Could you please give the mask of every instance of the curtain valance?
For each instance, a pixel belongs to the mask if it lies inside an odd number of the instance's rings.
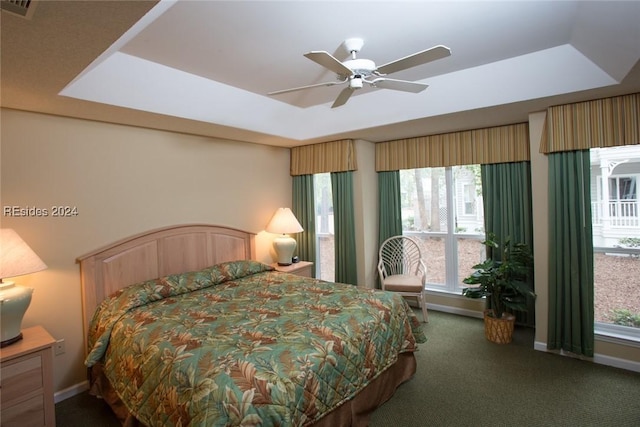
[[[529,130],[528,123],[510,125],[420,137],[390,141],[376,144],[376,172],[431,167],[438,167],[471,164],[483,164],[513,162],[530,160]]]
[[[625,95],[551,107],[547,109],[547,114],[540,152],[545,153],[581,150],[593,148],[640,144],[640,93]]]
[[[290,172],[292,176],[305,175],[332,172],[341,172],[357,170],[355,147],[354,141],[349,139],[335,141],[296,147],[291,148],[291,163]]]

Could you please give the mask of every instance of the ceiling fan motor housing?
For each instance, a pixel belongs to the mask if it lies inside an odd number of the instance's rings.
[[[342,63],[351,70],[352,70],[353,74],[358,74],[363,77],[367,77],[371,75],[376,70],[376,66],[374,62],[370,60],[366,59],[353,59],[351,60],[347,60]]]

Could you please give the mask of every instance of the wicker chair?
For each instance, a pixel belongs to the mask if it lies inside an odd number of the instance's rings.
[[[405,236],[393,236],[384,241],[379,250],[378,270],[382,288],[387,291],[396,292],[404,296],[416,297],[422,310],[424,322],[428,322],[428,317],[425,294],[426,272],[426,267],[422,257],[422,249],[420,245],[415,239]]]

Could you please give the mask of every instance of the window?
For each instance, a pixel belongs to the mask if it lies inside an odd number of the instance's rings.
[[[477,198],[475,184],[463,184],[464,206],[464,215],[474,215],[476,212],[476,200]]]
[[[610,200],[615,201],[625,200],[632,199],[637,199],[636,186],[636,177],[609,177],[610,189]]]
[[[333,205],[331,182],[330,173],[314,174],[314,185],[316,220],[316,277],[320,279],[333,282],[335,277],[335,259]]]
[[[638,207],[637,179],[640,175],[640,146],[625,146],[591,150],[591,172],[592,224],[594,251],[594,307],[596,326],[596,333],[640,340],[640,222]]]
[[[620,176],[609,176],[609,214],[611,218],[615,218],[619,225],[623,225],[626,223],[632,223],[638,218],[637,201],[638,199],[636,189],[636,177]]]
[[[485,249],[481,242],[484,238],[484,221],[479,165],[400,170],[403,234],[418,238],[429,255],[427,262],[427,288],[431,289],[459,294],[462,288],[461,281],[473,272],[472,266],[482,261],[485,256]]]

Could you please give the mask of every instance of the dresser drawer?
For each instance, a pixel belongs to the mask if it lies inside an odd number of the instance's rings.
[[[303,266],[295,271],[294,275],[295,274],[299,276],[311,278],[312,276],[312,264],[310,263],[307,265]]]
[[[3,404],[3,407],[1,417],[1,423],[2,427],[14,427],[37,426],[46,426],[45,413],[44,394],[38,394],[13,406],[11,406],[5,409]]]
[[[313,263],[306,261],[300,261],[287,266],[281,266],[277,264],[272,264],[276,271],[284,272],[304,277],[308,277],[311,278],[312,276]]]
[[[1,397],[2,407],[4,409],[16,399],[24,398],[28,393],[41,391],[43,387],[43,371],[42,358],[41,354],[37,353],[30,357],[15,361],[3,364],[1,368],[0,381],[2,393]]]
[[[12,344],[0,348],[0,427],[55,427],[55,405],[53,395],[53,346],[55,341],[42,326],[35,326],[21,330],[24,338]]]

